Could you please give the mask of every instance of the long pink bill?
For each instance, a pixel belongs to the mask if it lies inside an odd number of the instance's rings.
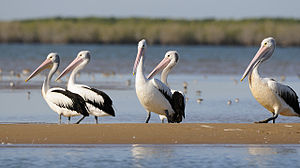
[[[65,75],[69,72],[71,71],[83,61],[83,59],[79,57],[76,57],[63,71],[55,80],[56,81],[63,77]]]
[[[258,51],[252,60],[249,64],[242,77],[240,81],[244,81],[243,80],[249,73],[259,61],[267,52],[269,48],[265,46],[262,46]]]
[[[133,75],[135,75],[137,67],[143,54],[144,54],[144,48],[139,48],[138,51],[134,65],[133,70]]]
[[[32,73],[25,81],[25,82],[29,81],[29,80],[44,70],[51,67],[52,63],[53,62],[49,59],[47,59]]]
[[[153,70],[147,77],[147,79],[150,79],[154,76],[161,71],[170,63],[171,59],[167,58],[166,56]]]

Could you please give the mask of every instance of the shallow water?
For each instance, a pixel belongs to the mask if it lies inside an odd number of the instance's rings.
[[[133,65],[136,55],[137,49],[137,45],[111,45],[89,44],[4,44],[0,44],[0,66],[4,74],[8,74],[12,69],[16,73],[20,73],[24,69],[29,69],[32,71],[43,61],[50,52],[55,52],[59,53],[61,60],[61,70],[74,59],[79,51],[84,50],[91,50],[91,60],[89,64],[85,69],[85,72],[115,72],[119,74],[131,74]],[[154,66],[163,58],[165,53],[169,50],[178,50],[180,57],[180,62],[172,72],[174,74],[222,74],[226,75],[233,74],[242,74],[250,61],[260,46],[247,47],[239,46],[186,46],[178,45],[174,46],[154,45],[149,45],[146,54],[145,68],[147,72],[151,71]],[[300,47],[291,47],[285,48],[277,47],[271,59],[264,66],[263,71],[268,74],[277,75],[297,75],[300,71]]]
[[[251,123],[255,121],[264,119],[271,116],[271,113],[258,104],[251,94],[247,81],[242,82],[237,82],[240,76],[236,75],[227,76],[213,75],[199,76],[201,75],[172,75],[169,79],[170,86],[175,89],[183,90],[183,82],[188,82],[188,89],[186,95],[188,99],[186,107],[186,119],[182,122],[189,123],[203,122],[212,123]],[[146,112],[140,104],[137,98],[134,87],[134,76],[130,75],[117,75],[108,77],[104,77],[100,74],[96,75],[92,82],[89,75],[82,74],[79,78],[78,83],[83,82],[86,84],[97,87],[105,92],[112,98],[116,112],[116,117],[106,117],[100,118],[100,122],[105,123],[143,123],[146,117]],[[27,89],[24,83],[25,89],[5,89],[0,91],[0,100],[2,100],[2,107],[0,113],[0,123],[8,122],[12,123],[17,122],[30,122],[55,123],[59,120],[57,114],[51,110],[43,99],[40,90],[42,77],[34,80],[38,87],[35,89]],[[285,83],[289,85],[298,93],[300,93],[300,80],[297,76],[286,77]],[[276,122],[300,122],[300,117],[291,117],[279,116]],[[149,122],[156,123],[160,122],[158,115],[153,114]],[[94,123],[93,117],[89,117],[83,120],[83,123]],[[126,84],[127,80],[131,80],[132,85],[128,86]],[[198,98],[204,99],[201,103],[197,103]],[[110,83],[119,86],[110,88]],[[74,122],[80,117],[73,117],[72,121]],[[201,91],[200,95],[195,91]],[[239,102],[234,101],[239,98]],[[232,102],[228,106],[228,101]],[[66,118],[62,120],[66,123]],[[64,83],[59,84],[63,87]]]
[[[2,167],[86,167],[104,167],[108,168],[115,167],[199,167],[221,167],[225,168],[238,167],[298,167],[300,164],[300,145],[139,145],[135,145],[0,145],[0,162]]]

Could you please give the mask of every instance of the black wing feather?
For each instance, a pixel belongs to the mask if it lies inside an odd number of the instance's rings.
[[[171,121],[169,121],[175,123],[180,123],[182,121],[182,117],[186,118],[185,117],[185,115],[184,108],[185,108],[184,99],[183,95],[178,92],[177,91],[173,93],[172,97],[166,93],[168,92],[161,89],[158,89],[163,96],[168,100],[171,106],[175,113],[174,115],[170,116],[171,117]]]
[[[183,117],[185,118],[185,100],[184,96],[180,93],[181,92],[175,91],[172,96],[172,97],[174,104],[174,110],[175,108],[177,112],[178,110],[178,114]]]
[[[285,87],[288,87],[289,91],[283,89],[279,90],[278,95],[291,107],[294,111],[300,115],[300,110],[299,106],[298,97],[296,93],[291,87],[287,86]],[[292,91],[292,95],[291,93]]]
[[[62,94],[66,96],[72,100],[72,105],[67,105],[59,103],[56,103],[56,105],[60,107],[69,109],[73,111],[76,111],[84,116],[89,116],[89,113],[88,113],[86,104],[83,98],[79,95],[75,93],[71,92],[67,90],[52,90],[52,92],[54,92]]]
[[[96,100],[91,101],[93,100],[86,99],[86,102],[101,110],[110,115],[115,116],[115,112],[112,106],[112,102],[113,103],[109,96],[104,92],[96,89],[95,88],[91,88],[83,86],[83,88],[88,89],[96,93],[100,96],[102,96],[102,97],[104,101],[103,103],[95,101]]]

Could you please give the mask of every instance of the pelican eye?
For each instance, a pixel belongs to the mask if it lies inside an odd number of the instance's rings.
[[[54,57],[50,56],[49,58],[52,59]]]
[[[267,43],[267,42],[265,42],[264,44],[266,47]]]
[[[170,57],[170,55],[166,56],[169,57]]]

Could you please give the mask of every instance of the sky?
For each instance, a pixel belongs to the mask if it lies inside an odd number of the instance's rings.
[[[209,18],[224,19],[235,19],[265,17],[272,17],[295,18],[300,19],[300,0],[229,0],[107,0],[36,0],[0,0],[0,20],[14,20],[40,18],[51,17],[86,17],[90,16],[101,17],[140,17],[163,18],[197,19]]]

